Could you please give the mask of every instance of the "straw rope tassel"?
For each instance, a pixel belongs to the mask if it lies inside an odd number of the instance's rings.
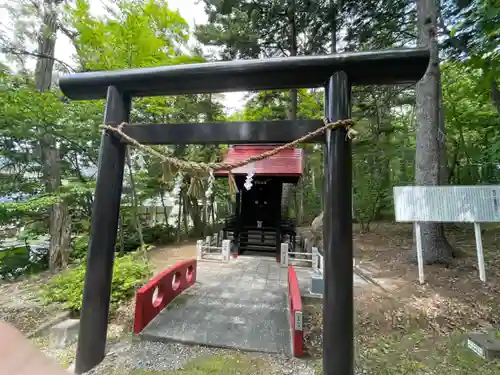
[[[192,194],[197,197],[202,192],[201,178],[209,175],[211,171],[228,170],[228,183],[231,194],[234,195],[238,190],[232,170],[273,156],[286,149],[292,148],[308,140],[316,137],[323,133],[328,129],[346,128],[346,140],[355,138],[358,132],[353,129],[355,122],[351,119],[340,120],[332,123],[325,118],[323,126],[293,141],[265,152],[257,156],[253,156],[241,161],[232,163],[216,162],[208,163],[187,161],[166,155],[151,147],[143,145],[123,132],[123,128],[127,123],[121,123],[117,128],[109,125],[101,125],[100,128],[116,134],[129,143],[144,152],[163,161],[164,165],[163,172],[163,179],[168,179],[172,176],[174,172],[182,171],[192,175],[188,194]]]

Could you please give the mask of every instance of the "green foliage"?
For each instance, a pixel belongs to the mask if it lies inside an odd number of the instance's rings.
[[[246,104],[241,114],[241,119],[249,121],[276,120],[283,120],[288,118],[288,109],[290,105],[290,93],[281,91],[262,91],[252,96]],[[297,91],[297,99],[298,109],[297,118],[302,119],[308,119],[318,117],[318,113],[322,112],[322,95],[318,95],[316,91],[302,89]]]
[[[442,73],[443,91],[443,97],[447,127],[447,139],[449,160],[450,180],[457,184],[498,183],[500,179],[500,174],[496,166],[500,157],[500,137],[497,131],[500,125],[500,118],[490,96],[490,90],[482,85],[481,80],[482,73],[479,69],[471,68],[465,63],[450,62],[443,65]]]
[[[175,228],[163,224],[159,224],[154,226],[142,226],[143,239],[146,244],[165,245],[173,243],[176,238]],[[123,251],[127,253],[135,251],[140,248],[141,244],[136,228],[131,221],[124,226],[124,247]],[[86,258],[88,251],[88,246],[89,236],[85,235],[77,237],[74,241],[71,257],[74,260],[82,260]],[[120,233],[118,233],[118,237],[116,243],[116,251],[121,253]]]
[[[152,244],[166,244],[173,243],[175,239],[175,228],[168,225],[159,224],[154,226],[144,228],[143,234],[145,243]]]
[[[168,225],[159,224],[154,226],[142,226],[142,232],[144,241],[146,244],[157,245],[165,245],[173,243],[176,238],[175,228]],[[138,233],[133,223],[130,223],[124,227],[124,252],[136,251],[141,245]],[[119,239],[117,241],[116,248],[121,251]]]
[[[48,269],[48,249],[44,248],[31,248],[27,245],[23,246],[19,246],[6,249],[0,249],[0,279],[14,279],[22,275],[36,273]]]
[[[23,246],[7,249],[5,249],[0,251],[0,278],[14,278],[20,274],[22,274],[27,266],[29,265],[29,247]]]
[[[384,171],[380,167],[382,164],[372,156],[368,158],[354,158],[353,166],[354,172],[353,196],[354,216],[355,220],[361,225],[361,229],[367,231],[370,229],[370,223],[375,220],[384,205],[388,203],[384,199],[388,193],[389,181],[386,180],[389,176],[388,171]]]
[[[296,0],[292,3],[288,1],[248,0],[203,0],[209,21],[207,25],[199,25],[196,30],[196,36],[203,44],[220,47],[220,54],[225,59],[248,58],[255,58],[263,56],[289,56],[294,49],[300,55],[307,55],[326,52],[331,41],[329,27],[323,27],[331,24],[331,14],[328,2]],[[301,37],[291,38],[292,25],[300,32]]]
[[[0,225],[12,223],[38,233],[47,233],[49,206],[62,199],[69,205],[73,235],[77,237],[71,256],[73,260],[85,258],[88,245],[95,181],[87,172],[97,166],[104,101],[64,101],[57,90],[40,93],[35,88],[34,72],[25,69],[17,72],[0,65],[0,195],[22,193],[28,197],[15,203],[0,203]],[[201,43],[218,47],[217,58],[253,58],[328,53],[332,51],[378,49],[413,45],[417,39],[415,5],[407,1],[395,0],[389,5],[375,0],[314,2],[302,0],[283,2],[260,0],[203,0],[209,23],[196,26],[195,33]],[[446,134],[443,139],[447,149],[447,181],[454,184],[500,183],[500,170],[496,165],[500,161],[498,63],[499,1],[475,0],[463,2],[442,1],[440,35],[442,46],[442,87]],[[119,69],[202,62],[207,59],[199,47],[194,49],[188,24],[177,11],[170,9],[166,0],[119,0],[98,17],[91,11],[89,0],[77,0],[60,9],[58,23],[74,44],[78,71]],[[357,120],[360,137],[353,142],[354,208],[356,218],[366,230],[372,220],[392,215],[392,186],[413,183],[415,172],[415,95],[412,87],[367,87],[353,87],[353,117]],[[235,120],[275,120],[289,118],[292,98],[290,92],[267,91],[248,94],[243,110],[226,117],[219,93],[134,99],[131,122],[172,123]],[[183,214],[176,228],[158,225],[151,227],[133,211],[122,207],[124,252],[133,251],[141,245],[136,222],[141,219],[144,241],[150,244],[166,244],[175,240],[176,232],[198,237],[215,229],[204,226],[207,220],[202,203],[185,195],[189,181],[186,177],[182,192]],[[306,162],[302,181],[288,198],[289,212],[302,224],[309,224],[322,209],[323,169],[322,147],[303,145]],[[170,212],[164,201],[173,187],[173,179],[165,177],[164,165],[145,154],[143,166],[132,162],[138,206],[149,199],[161,197],[165,212]],[[59,149],[62,185],[52,194],[46,194],[40,139],[44,134],[53,137]],[[218,161],[228,145],[176,145],[157,147],[166,154],[191,161]],[[297,94],[297,118],[323,118],[323,94],[321,90],[298,89]],[[40,22],[32,4],[19,2],[25,20],[16,27],[16,40],[21,46],[31,39]],[[215,198],[222,216],[230,213],[227,181],[221,178],[217,183]],[[26,260],[26,251],[12,250],[10,272]],[[131,190],[124,191],[123,201],[130,203]],[[31,54],[19,53],[15,58],[24,59]],[[2,47],[6,37],[0,35]]]
[[[14,279],[24,274],[33,274],[48,269],[48,249],[44,244],[39,241],[40,230],[36,222],[31,224],[18,233],[16,239],[10,238],[16,242],[9,248],[0,247],[0,279]]]
[[[68,7],[66,16],[68,23],[72,25],[76,32],[76,43],[79,47],[78,58],[83,68],[93,70],[110,70],[135,67],[147,67],[160,65],[186,63],[190,62],[190,58],[177,52],[180,46],[185,46],[189,37],[188,25],[178,12],[169,9],[166,0],[151,0],[140,2],[120,0],[115,4],[117,11],[108,19],[93,17],[90,12],[90,3],[86,0],[77,0],[74,7]]]
[[[14,72],[2,66],[0,73],[0,186],[0,194],[27,193],[30,197],[13,203],[0,203],[0,225],[14,223],[18,226],[32,227],[37,222],[37,231],[48,233],[48,217],[50,205],[62,199],[69,205],[73,235],[78,235],[71,255],[72,260],[84,259],[87,252],[88,238],[79,235],[89,233],[95,185],[95,180],[87,172],[97,167],[102,118],[103,101],[64,101],[57,90],[41,93],[36,90],[32,72],[26,70]],[[122,0],[107,9],[105,15],[95,16],[90,10],[89,1],[77,0],[60,9],[58,16],[62,30],[75,43],[77,70],[102,70],[201,62],[205,60],[188,42],[190,34],[187,22],[163,0],[148,0],[144,1]],[[161,98],[155,97],[135,100],[133,114],[134,120],[140,122],[181,122],[224,119],[223,106],[216,100],[218,95],[188,95],[176,97]],[[165,194],[172,186],[171,181],[163,181],[163,166],[157,161],[146,157],[146,165],[134,168],[139,204],[147,199]],[[43,163],[39,137],[46,134],[52,136],[59,148],[62,184],[53,195],[44,193],[45,177],[41,168]],[[164,148],[166,152],[179,151],[178,156],[200,161],[216,160],[219,156],[219,147],[186,147]],[[169,226],[149,228],[144,224],[144,239],[149,243],[163,244],[173,242],[175,230]],[[124,212],[126,223],[124,233],[125,251],[132,251],[140,246],[133,212]],[[26,9],[21,3],[19,9],[34,23],[38,22],[34,12],[25,13]],[[25,38],[24,30],[20,30],[19,41]]]
[[[142,286],[151,274],[149,266],[146,260],[139,254],[133,253],[121,257],[117,257],[114,264],[110,307],[112,312],[118,307],[119,303],[126,300],[132,296],[138,287]],[[48,303],[61,303],[65,308],[77,313],[80,311],[82,302],[84,281],[86,269],[86,262],[64,271],[60,274],[52,277],[42,289],[43,300]]]
[[[54,195],[44,194],[23,201],[17,202],[0,203],[0,217],[5,219],[12,216],[19,216],[28,215],[43,214],[50,205],[58,201],[58,196]]]
[[[78,236],[74,241],[73,247],[72,251],[70,255],[72,259],[76,260],[77,259],[85,259],[87,255],[88,252],[89,236]]]

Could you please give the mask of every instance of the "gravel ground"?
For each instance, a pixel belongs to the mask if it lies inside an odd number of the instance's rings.
[[[294,374],[307,375],[315,375],[314,362],[290,358],[284,356],[259,353],[243,353],[230,350],[197,346],[189,346],[173,343],[163,343],[126,339],[109,345],[108,353],[104,361],[94,369],[86,374],[91,375],[109,375],[116,372],[121,375],[129,373],[135,370],[160,371],[168,371],[181,369],[189,362],[201,357],[231,355],[239,354],[247,356],[248,358],[266,362],[269,366],[269,371],[265,374],[274,375]]]

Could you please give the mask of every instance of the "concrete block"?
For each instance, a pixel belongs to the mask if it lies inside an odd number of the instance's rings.
[[[500,359],[500,338],[495,330],[492,330],[488,332],[476,332],[469,334],[468,338],[467,343],[468,348],[477,355],[485,359],[490,360]]]
[[[52,327],[50,331],[50,337],[51,345],[56,348],[62,348],[72,344],[76,342],[78,337],[79,325],[79,319],[68,319]]]
[[[196,246],[197,261],[201,261],[203,256],[203,247],[204,245],[203,240],[198,240]]]
[[[44,335],[55,325],[69,318],[70,317],[70,313],[69,311],[65,311],[49,319],[43,323],[33,331],[31,333],[27,334],[27,338],[37,337],[40,336]]]
[[[311,288],[310,292],[313,294],[323,295],[324,293],[324,282],[323,275],[319,274],[313,274],[311,278]]]
[[[288,257],[289,247],[287,243],[281,243],[280,250],[280,263],[282,267],[287,267],[288,265]]]

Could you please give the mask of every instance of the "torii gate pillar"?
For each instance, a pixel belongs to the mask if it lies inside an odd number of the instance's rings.
[[[354,350],[353,333],[354,329],[353,308],[353,277],[352,260],[353,254],[352,231],[352,166],[351,141],[345,128],[339,128],[326,131],[324,154],[324,208],[323,221],[324,270],[323,329],[323,363],[324,375],[347,374],[353,374],[353,356]],[[347,74],[341,71],[334,74],[329,80],[325,89],[325,117],[331,122],[350,118],[350,100],[351,88]]]
[[[114,257],[124,170],[125,154],[126,145],[118,138],[103,132],[101,140],[96,187],[93,205],[91,228],[91,234],[87,259],[87,265],[80,321],[80,326],[75,367],[75,373],[80,374],[86,372],[102,361],[105,351]],[[105,125],[117,126],[129,120],[131,104],[131,97],[123,94],[113,86],[109,86],[107,92],[107,98],[104,117]]]

